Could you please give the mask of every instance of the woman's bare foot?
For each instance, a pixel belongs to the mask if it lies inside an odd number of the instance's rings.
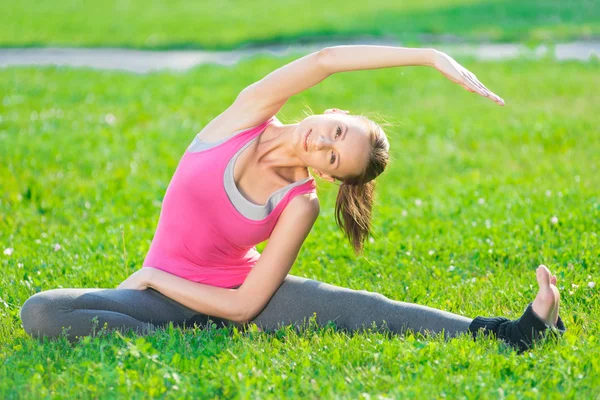
[[[552,275],[547,267],[541,264],[536,271],[536,276],[539,287],[538,293],[532,305],[532,309],[537,316],[548,325],[555,327],[558,319],[559,312],[560,294],[556,286],[556,276]]]

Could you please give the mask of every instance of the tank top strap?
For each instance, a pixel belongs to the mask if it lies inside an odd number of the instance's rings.
[[[311,177],[308,181],[301,184],[289,190],[282,199],[277,205],[270,215],[274,214],[278,216],[293,198],[299,195],[310,193],[316,193],[316,186],[315,179]]]

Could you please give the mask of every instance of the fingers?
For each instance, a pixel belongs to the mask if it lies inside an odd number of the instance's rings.
[[[469,72],[465,75],[466,80],[470,83],[478,90],[475,91],[483,96],[489,98],[493,101],[500,105],[505,105],[504,101],[498,96],[485,87],[476,77],[476,76]]]
[[[469,75],[467,78],[470,82],[474,84],[480,91],[480,93],[486,97],[489,97],[491,93],[487,88],[476,79],[473,75]]]
[[[475,75],[462,66],[451,57],[444,53],[438,52],[435,65],[438,70],[450,80],[461,85],[468,91],[477,93],[485,97],[487,97],[498,104],[503,106],[505,104],[503,99],[488,89],[479,81]]]

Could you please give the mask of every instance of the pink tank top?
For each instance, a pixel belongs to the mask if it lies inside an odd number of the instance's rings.
[[[203,151],[184,153],[167,188],[163,201],[157,228],[148,252],[143,263],[144,267],[150,266],[192,281],[219,287],[230,288],[241,285],[260,256],[255,246],[269,238],[281,213],[290,200],[297,195],[316,191],[314,178],[289,190],[271,212],[262,220],[249,219],[240,213],[231,202],[224,188],[224,175],[227,164],[234,154],[245,144],[262,133],[275,116],[259,125],[237,134],[222,143]]]

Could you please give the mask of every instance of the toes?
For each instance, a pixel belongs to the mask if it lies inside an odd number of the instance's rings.
[[[549,287],[550,283],[551,276],[550,272],[546,266],[542,265],[541,265],[537,268],[536,272],[536,276],[538,283],[540,287]]]
[[[555,275],[552,276],[550,281],[552,285],[556,285],[557,281],[557,279]]]

